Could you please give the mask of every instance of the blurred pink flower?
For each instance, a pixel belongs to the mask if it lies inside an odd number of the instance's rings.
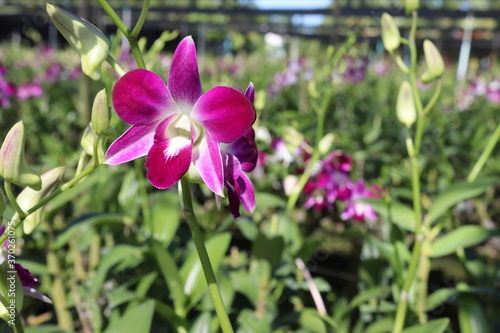
[[[366,186],[363,180],[359,180],[355,183],[349,183],[350,195],[349,199],[347,200],[347,204],[344,210],[341,214],[341,220],[347,220],[352,219],[356,221],[364,221],[365,219],[372,222],[377,220],[377,216],[375,210],[368,204],[361,201],[359,199],[370,198],[381,198],[379,187],[374,186],[370,189]]]
[[[21,84],[21,85],[17,88],[16,97],[19,101],[23,101],[29,98],[37,98],[43,95],[43,89],[41,85],[37,83],[31,82],[28,83]]]

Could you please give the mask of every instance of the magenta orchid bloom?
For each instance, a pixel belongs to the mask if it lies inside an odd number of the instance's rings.
[[[258,157],[258,152],[255,140],[255,131],[251,128],[239,138],[230,144],[221,144],[224,168],[224,184],[228,191],[229,208],[234,218],[240,217],[239,209],[240,201],[247,211],[251,213],[255,207],[255,192],[252,184],[245,172],[250,172],[254,170],[256,166]],[[254,98],[254,87],[251,83],[244,94],[253,104]]]
[[[351,195],[344,210],[341,214],[341,220],[347,220],[352,219],[356,221],[364,221],[365,219],[371,222],[377,221],[377,216],[375,211],[372,206],[368,204],[361,201],[361,199],[368,198],[381,198],[381,193],[380,195],[381,190],[376,186],[372,186],[371,189],[366,186],[363,180],[359,180],[355,183],[350,183]]]
[[[250,100],[242,93],[232,88],[220,86],[211,89],[203,94],[198,69],[195,45],[191,37],[186,37],[179,44],[174,54],[168,79],[168,85],[155,73],[142,69],[137,69],[129,72],[119,79],[115,85],[112,96],[113,104],[117,113],[123,121],[133,126],[113,142],[106,153],[105,163],[113,165],[123,163],[147,155],[146,161],[147,177],[155,187],[163,189],[172,186],[184,175],[193,164],[208,187],[219,196],[223,196],[224,182],[223,161],[219,143],[230,143],[241,137],[255,122],[256,113]]]

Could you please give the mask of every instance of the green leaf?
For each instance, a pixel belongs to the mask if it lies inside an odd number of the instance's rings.
[[[381,198],[366,198],[359,201],[364,202],[372,206],[375,211],[379,214],[397,225],[401,228],[408,231],[414,231],[414,222],[415,218],[413,210],[409,207],[393,199],[388,206],[387,202]]]
[[[120,320],[116,321],[109,327],[107,329],[104,333],[121,333],[125,332],[130,333],[139,333],[150,332],[153,316],[155,309],[155,300],[149,300],[130,308],[122,315]]]
[[[96,293],[102,286],[106,278],[108,271],[114,266],[126,261],[134,261],[138,258],[142,258],[144,250],[143,248],[129,245],[122,245],[124,244],[115,246],[102,258],[95,275],[91,284],[91,290]]]
[[[155,254],[156,260],[165,281],[168,287],[174,304],[175,312],[178,316],[184,317],[186,313],[184,306],[186,302],[186,297],[184,293],[183,286],[184,285],[180,276],[179,271],[175,262],[170,253],[163,248],[158,242],[154,242],[153,249]]]
[[[306,308],[301,311],[299,320],[302,327],[307,329],[309,332],[316,333],[326,333],[327,329],[325,323],[319,315],[316,309],[308,309]]]
[[[198,254],[194,247],[191,247],[191,250],[180,271],[180,276],[184,286],[183,290],[185,295],[189,296],[191,306],[197,303],[207,288],[207,285]],[[205,242],[205,245],[215,274],[217,274],[218,269],[227,251],[231,237],[231,233],[222,233],[212,237]]]
[[[69,241],[77,236],[81,232],[88,229],[92,228],[101,224],[123,224],[125,215],[121,214],[114,213],[110,214],[103,214],[93,215],[89,217],[73,221],[64,232],[58,235],[55,242],[54,248],[58,249],[66,245]]]
[[[460,202],[477,196],[483,193],[492,186],[498,183],[500,179],[495,177],[488,177],[479,179],[473,182],[464,182],[453,185],[439,195],[434,201],[428,213],[427,218],[431,224],[433,222],[437,219],[450,208]]]
[[[458,315],[460,330],[461,333],[478,333],[476,332],[486,333],[490,332],[490,325],[485,317],[485,312],[486,310],[476,296],[471,294],[461,293],[458,300]]]
[[[259,233],[257,237],[253,243],[252,250],[253,255],[258,259],[262,259],[266,260],[270,263],[271,267],[274,267],[280,262],[284,247],[284,241],[282,236],[268,237],[262,233]]]
[[[389,317],[387,317],[380,320],[375,321],[364,330],[364,333],[391,333],[394,326],[394,319]]]
[[[390,287],[387,287],[383,286],[381,287],[376,287],[368,289],[360,293],[354,297],[351,301],[349,305],[349,310],[352,310],[358,307],[365,302],[366,302],[373,299],[385,298],[391,291]]]
[[[403,333],[419,333],[423,332],[428,333],[442,333],[445,331],[449,324],[449,319],[447,318],[440,318],[442,319],[433,320],[428,322],[428,323],[416,325],[410,327],[404,330]],[[476,332],[480,332],[482,331],[478,331]]]
[[[176,233],[179,226],[180,220],[178,197],[175,193],[169,192],[164,192],[164,195],[154,205],[152,209],[152,224],[145,227],[149,230],[155,240],[159,241],[166,247],[170,244]]]
[[[486,240],[491,237],[500,236],[500,230],[490,230],[480,226],[474,225],[467,225],[458,228],[439,238],[434,241],[431,246],[431,253],[430,257],[434,258],[452,254],[459,248],[464,248],[476,245]]]
[[[427,297],[425,308],[426,311],[431,311],[436,308],[443,304],[445,302],[450,298],[457,295],[457,290],[454,288],[444,288],[437,290],[433,293]]]
[[[259,209],[271,208],[284,207],[285,203],[285,201],[281,198],[277,196],[267,193],[256,193],[256,208]]]
[[[71,330],[71,331],[64,330],[58,327],[58,325],[43,325],[39,326],[29,327],[24,328],[24,332],[27,333],[72,333],[75,331]]]

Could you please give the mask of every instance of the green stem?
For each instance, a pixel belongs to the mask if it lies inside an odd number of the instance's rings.
[[[19,205],[12,191],[11,186],[11,182],[6,180],[4,182],[4,186],[6,194],[10,202],[16,211],[20,218],[26,218],[27,215]],[[3,244],[3,241],[0,241],[0,244]],[[6,233],[3,234],[6,235]]]
[[[135,163],[135,171],[138,179],[139,185],[139,192],[141,199],[141,207],[145,224],[146,225],[150,225],[151,231],[154,235],[154,224],[150,218],[151,215],[150,210],[148,203],[147,184],[144,176],[143,169],[143,164],[140,160],[136,159],[134,165]]]
[[[493,150],[500,138],[500,122],[496,128],[494,132],[490,138],[484,150],[471,171],[467,178],[467,182],[472,182],[475,180],[487,161]]]
[[[142,9],[138,20],[135,26],[130,35],[131,38],[136,39],[138,36],[143,26],[146,19],[147,13],[148,13],[150,0],[144,0]]]
[[[128,38],[130,35],[130,30],[125,24],[114,10],[108,3],[106,0],[96,0],[99,4],[108,15],[123,34]]]
[[[411,60],[410,69],[410,81],[413,95],[418,114],[415,137],[415,144],[409,136],[406,141],[412,169],[412,187],[413,205],[415,220],[415,241],[412,252],[412,255],[398,305],[393,329],[392,333],[399,333],[403,330],[405,321],[408,304],[408,294],[414,280],[421,254],[423,238],[422,229],[421,195],[420,188],[420,175],[418,162],[419,160],[421,143],[425,121],[425,115],[418,89],[416,83],[417,59],[417,52],[415,39],[418,15],[416,11],[412,12],[412,22],[409,39],[409,44]]]
[[[66,183],[46,197],[39,202],[35,205],[26,211],[24,217],[21,217],[21,214],[18,213],[19,217],[15,223],[13,228],[17,229],[19,225],[23,222],[26,217],[33,213],[40,208],[44,206],[53,199],[62,193],[70,189],[76,185],[80,181],[88,175],[97,168],[97,166],[91,165],[88,167],[74,178]],[[0,236],[0,244],[3,244],[7,238],[7,233]]]
[[[318,123],[316,129],[316,137],[314,151],[311,157],[308,162],[306,169],[300,178],[298,182],[290,196],[287,202],[286,209],[286,213],[290,214],[294,208],[302,191],[310,177],[312,173],[314,166],[321,156],[318,146],[323,136],[324,130],[324,122],[325,118],[326,110],[333,94],[334,85],[328,90],[327,94],[323,100],[322,104],[317,111],[318,117]]]
[[[194,212],[189,181],[187,174],[181,178],[180,182],[182,194],[182,201],[184,214],[192,234],[204,273],[215,309],[219,319],[221,328],[223,333],[232,333],[234,332],[223,302],[217,283],[215,275],[205,246],[204,239]]]
[[[423,111],[424,116],[425,115],[430,111],[437,101],[440,95],[442,86],[442,81],[440,78],[437,83],[437,86],[431,99],[427,105],[425,107]]]
[[[107,59],[106,60],[115,71],[120,77],[124,75],[125,73],[125,72],[111,55],[108,55]]]
[[[136,61],[138,68],[145,69],[146,69],[146,66],[140,49],[138,45],[137,40],[128,38],[129,41],[132,53]]]

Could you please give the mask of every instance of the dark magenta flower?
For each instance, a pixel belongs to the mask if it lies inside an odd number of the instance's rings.
[[[363,180],[359,180],[355,183],[350,183],[349,187],[351,191],[351,195],[344,210],[341,214],[341,220],[347,220],[352,219],[356,221],[364,221],[365,219],[371,222],[376,221],[377,217],[375,210],[368,204],[364,202],[360,201],[360,199],[367,198],[380,198],[380,189],[373,185],[371,189],[366,186]]]
[[[253,212],[255,205],[255,192],[252,184],[245,172],[250,172],[254,170],[257,164],[258,152],[255,140],[255,131],[251,128],[239,138],[233,142],[228,144],[221,144],[222,156],[224,168],[224,184],[228,192],[228,197],[230,210],[234,218],[240,217],[239,209],[240,201],[248,212]],[[254,87],[251,83],[244,94],[253,104],[254,98]]]
[[[155,187],[164,189],[173,185],[184,175],[193,163],[207,187],[220,196],[223,196],[224,180],[223,162],[219,143],[230,143],[241,137],[254,123],[256,114],[251,102],[244,94],[232,88],[219,86],[202,93],[202,89],[198,69],[195,45],[191,37],[186,37],[179,44],[174,54],[168,79],[168,87],[157,74],[143,69],[137,69],[129,72],[119,79],[115,85],[112,96],[113,104],[117,113],[124,122],[134,125],[115,141],[111,145],[106,153],[106,164],[119,164],[147,155],[146,163],[147,177]]]

